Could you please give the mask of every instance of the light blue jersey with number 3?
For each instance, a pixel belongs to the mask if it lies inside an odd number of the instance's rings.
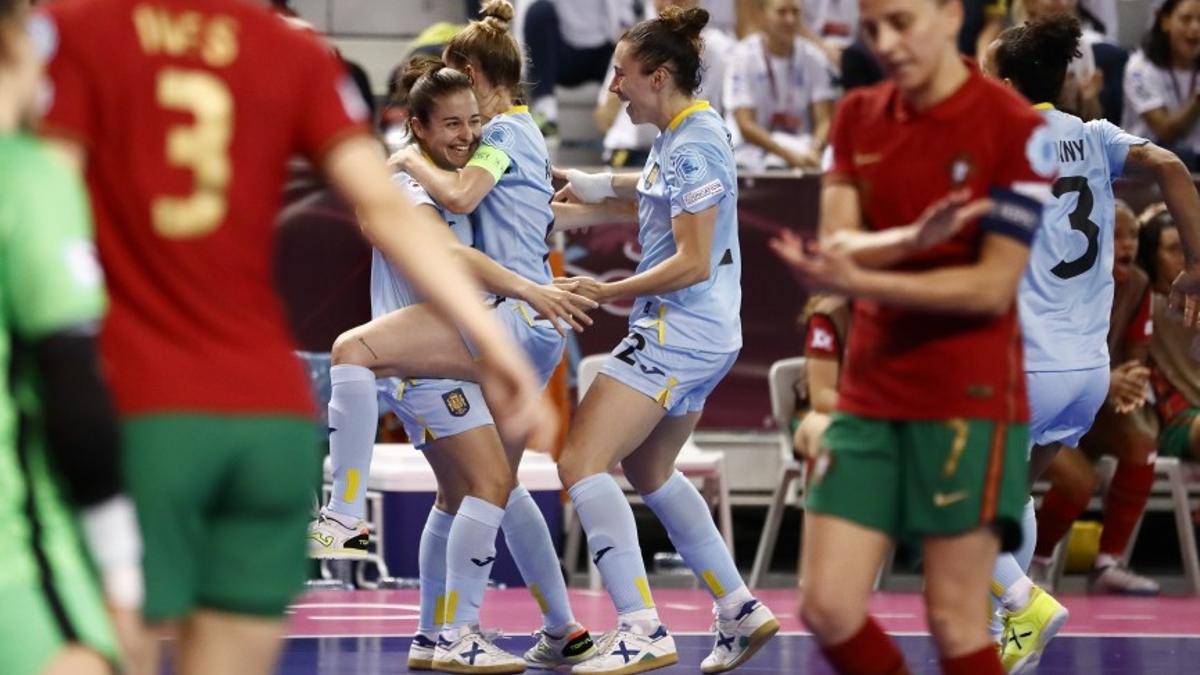
[[[1085,123],[1078,118],[1046,106],[1042,110],[1059,159],[1059,176],[1053,186],[1054,200],[1047,204],[1044,218],[1031,250],[1029,262],[1020,286],[1018,301],[1024,337],[1026,371],[1070,371],[1109,366],[1107,339],[1113,295],[1115,207],[1112,180],[1120,176],[1130,147],[1148,143],[1102,119]]]

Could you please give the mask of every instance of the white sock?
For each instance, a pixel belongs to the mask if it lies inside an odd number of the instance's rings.
[[[501,526],[507,545],[527,587],[537,602],[543,617],[544,627],[552,634],[558,635],[574,622],[560,563],[544,517],[526,488],[519,484],[510,494]]]
[[[375,376],[370,369],[352,364],[341,364],[330,367],[331,399],[328,407],[330,455],[333,479],[328,510],[359,520],[365,518],[365,503],[364,498],[378,422],[378,405]]]
[[[1001,603],[1008,611],[1013,612],[1019,611],[1025,608],[1029,603],[1033,585],[1031,581],[1026,577],[1022,577],[1009,585],[1000,599]]]
[[[1093,564],[1093,568],[1097,570],[1101,570],[1109,567],[1116,566],[1120,563],[1118,559],[1110,554],[1101,553],[1097,555]]]

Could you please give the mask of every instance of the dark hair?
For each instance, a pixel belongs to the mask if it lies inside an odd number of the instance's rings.
[[[699,34],[709,21],[709,12],[699,8],[683,9],[673,6],[668,8],[657,18],[640,22],[624,33],[620,39],[632,46],[634,58],[642,64],[644,73],[649,73],[660,67],[667,66],[673,76],[673,80],[677,88],[690,96],[700,87],[702,71],[701,56],[703,49],[703,41]]]
[[[478,62],[484,75],[492,85],[507,90],[514,95],[518,93],[521,84],[522,56],[520,47],[510,30],[510,24],[514,15],[513,5],[507,0],[486,0],[480,10],[481,20],[473,21],[449,41],[446,50],[450,57],[448,61],[462,61],[463,65],[473,59]]]
[[[465,74],[448,66],[438,58],[419,54],[408,61],[399,77],[393,103],[408,106],[410,119],[415,117],[427,125],[438,100],[445,96],[459,92],[471,90],[470,80]]]
[[[1070,61],[1080,55],[1079,44],[1082,32],[1079,20],[1072,15],[1058,14],[1038,18],[1023,25],[1005,30],[999,37],[1000,42],[995,57],[999,77],[1011,80],[1018,91],[1032,102],[1056,102],[1060,97]]]
[[[1148,274],[1152,286],[1158,282],[1158,272],[1157,257],[1163,230],[1177,228],[1176,224],[1169,211],[1161,208],[1147,218],[1143,219],[1138,236],[1138,243],[1137,264]],[[1147,211],[1158,208],[1158,205],[1148,207]],[[1143,216],[1148,215],[1143,211]]]
[[[18,17],[30,6],[26,0],[0,0],[0,23],[8,22]]]
[[[1147,58],[1155,65],[1161,68],[1172,68],[1172,58],[1168,34],[1163,30],[1161,25],[1163,18],[1173,13],[1184,0],[1165,0],[1154,13],[1153,22],[1150,30],[1143,39],[1142,48]],[[1200,69],[1200,56],[1192,66]]]

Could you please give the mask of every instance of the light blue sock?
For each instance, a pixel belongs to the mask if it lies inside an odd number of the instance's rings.
[[[544,516],[525,487],[519,484],[510,495],[501,527],[508,547],[527,586],[537,602],[543,617],[544,627],[556,634],[574,621],[560,564]]]
[[[606,587],[618,613],[624,615],[638,613],[640,618],[645,619],[647,610],[653,612],[654,604],[649,587],[632,511],[623,493],[611,475],[603,473],[590,476],[571,487],[568,491],[587,537],[589,551],[603,578]]]
[[[694,485],[677,470],[665,483],[656,490],[643,496],[645,501],[666,529],[670,540],[697,578],[701,580],[713,596],[723,613],[736,612],[744,603],[752,598],[736,567],[735,563],[710,514],[709,507]]]
[[[447,566],[445,615],[446,626],[455,628],[478,623],[480,609],[496,554],[495,541],[504,513],[503,509],[480,499],[468,496],[463,499],[449,531],[446,554]]]
[[[449,535],[455,516],[435,507],[430,512],[421,536],[418,553],[420,588],[420,615],[418,629],[420,633],[430,634],[440,631],[445,622],[445,594],[447,571],[447,547]]]
[[[365,493],[378,422],[378,403],[374,375],[370,369],[358,365],[341,364],[332,366],[330,370],[332,394],[328,408],[330,452],[333,477],[332,489],[328,509],[337,514],[359,519],[365,518]]]
[[[1021,525],[1022,531],[1022,543],[1018,550],[1011,553],[1001,553],[997,558],[993,574],[991,597],[993,612],[990,630],[994,636],[999,635],[1003,629],[1000,614],[1005,609],[1011,611],[1021,608],[1027,603],[1032,584],[1026,575],[1036,546],[1036,515],[1034,501],[1031,496],[1023,508]]]

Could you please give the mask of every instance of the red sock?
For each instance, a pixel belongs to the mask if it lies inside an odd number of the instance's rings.
[[[1072,525],[1086,509],[1089,497],[1071,494],[1057,488],[1051,487],[1044,497],[1040,508],[1037,512],[1037,543],[1034,555],[1045,559],[1053,555],[1054,549],[1062,538],[1070,531]]]
[[[949,659],[943,657],[940,662],[942,675],[1004,675],[1004,670],[994,645],[989,645],[972,653]]]
[[[895,644],[872,618],[868,617],[864,625],[854,636],[839,644],[829,647],[822,647],[822,651],[835,670],[841,675],[909,675],[902,655]]]
[[[1099,545],[1099,552],[1119,558],[1123,554],[1138,520],[1143,512],[1154,480],[1154,464],[1136,464],[1125,461],[1119,461],[1105,500],[1103,519],[1103,528]]]

